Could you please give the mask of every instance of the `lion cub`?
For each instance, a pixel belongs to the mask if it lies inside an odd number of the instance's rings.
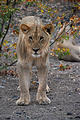
[[[30,96],[29,91],[31,75],[32,66],[36,66],[38,71],[39,85],[37,94],[36,99],[39,103],[40,104],[45,103],[49,103],[51,102],[49,98],[47,97],[46,92],[46,86],[48,89],[47,81],[47,77],[49,61],[48,52],[49,54],[49,44],[51,36],[51,34],[53,31],[53,26],[52,24],[48,24],[44,26],[42,23],[42,22],[39,17],[29,16],[24,18],[23,18],[21,22],[20,27],[19,39],[17,43],[17,51],[18,61],[17,65],[20,79],[19,81],[20,91],[20,97],[17,101],[16,104],[21,105],[26,105],[30,103]]]

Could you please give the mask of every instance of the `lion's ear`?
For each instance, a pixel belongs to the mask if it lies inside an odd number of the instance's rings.
[[[43,29],[45,31],[49,34],[51,35],[54,29],[53,24],[48,24],[44,26]]]
[[[20,28],[25,35],[30,29],[30,27],[24,24],[21,24]]]

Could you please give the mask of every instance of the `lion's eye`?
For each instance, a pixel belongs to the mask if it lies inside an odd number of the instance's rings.
[[[43,41],[44,39],[44,37],[42,35],[40,38],[40,41]]]
[[[32,41],[32,36],[29,36],[29,40]]]
[[[24,29],[22,30],[25,32],[28,30]]]

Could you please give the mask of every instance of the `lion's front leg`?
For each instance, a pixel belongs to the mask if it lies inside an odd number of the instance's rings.
[[[47,66],[42,66],[38,68],[38,73],[39,81],[39,85],[37,94],[37,98],[36,98],[40,105],[41,104],[47,104],[51,103],[50,99],[47,97],[46,92],[47,78],[48,69]]]
[[[30,69],[28,65],[22,65],[18,63],[18,69],[19,75],[20,81],[19,79],[20,93],[20,97],[16,102],[17,105],[28,105],[30,102],[30,96],[29,92],[30,80]]]

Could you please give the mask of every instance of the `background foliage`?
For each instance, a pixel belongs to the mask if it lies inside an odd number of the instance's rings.
[[[56,30],[59,31],[62,27],[64,22],[65,23],[69,23],[69,21],[72,21],[73,25],[72,23],[71,30],[71,36],[72,34],[75,38],[76,37],[80,35],[80,26],[78,25],[80,22],[80,17],[78,17],[75,13],[75,12],[80,10],[80,4],[79,0],[77,0],[75,3],[75,0],[64,0],[64,4],[68,3],[67,4],[67,6],[69,5],[68,2],[71,2],[72,3],[70,7],[71,11],[71,12],[70,16],[68,20],[66,18],[66,14],[64,11],[59,17],[59,10],[56,6],[53,8],[51,8],[48,4],[48,2],[53,2],[56,0],[48,0],[50,1],[46,0],[0,0],[0,57],[4,56],[6,59],[10,59],[12,61],[17,58],[16,53],[16,44],[15,42],[10,44],[8,40],[5,40],[5,38],[8,32],[9,28],[13,29],[13,34],[18,34],[19,32],[19,26],[14,29],[14,24],[12,20],[13,16],[14,13],[18,11],[20,11],[20,9],[15,6],[22,5],[26,7],[29,7],[34,6],[36,11],[37,11],[38,8],[44,18],[44,14],[48,15],[50,17],[51,21],[54,25],[55,29],[56,32]],[[67,50],[63,49],[61,51],[59,47],[57,51],[56,49],[56,54],[60,56],[60,57],[67,54],[71,54],[69,52],[69,50]],[[67,40],[69,40],[69,36],[70,37],[68,33],[66,33],[62,35],[59,40],[63,39],[63,38]],[[0,70],[2,70],[4,67],[8,66],[7,63],[2,66],[0,66]],[[54,51],[54,49],[52,49],[51,54],[52,55],[54,55],[52,51]],[[15,63],[14,61],[13,63]]]

